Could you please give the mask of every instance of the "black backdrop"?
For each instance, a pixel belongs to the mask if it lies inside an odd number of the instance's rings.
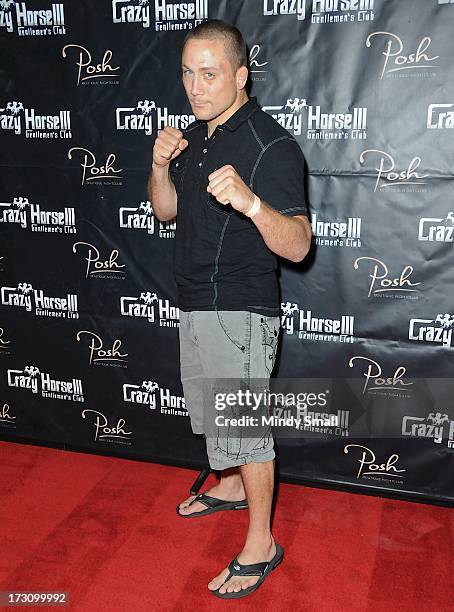
[[[178,366],[178,313],[171,263],[175,225],[157,221],[146,188],[156,130],[169,123],[183,129],[192,118],[180,80],[180,51],[185,32],[204,18],[224,18],[240,27],[251,51],[251,94],[297,138],[306,158],[314,247],[304,264],[281,266],[283,340],[276,374],[283,379],[307,379],[325,401],[303,407],[303,416],[329,412],[339,417],[338,427],[307,428],[304,436],[278,440],[280,476],[303,482],[309,480],[416,497],[452,501],[454,417],[450,379],[452,369],[454,201],[452,197],[454,113],[454,3],[440,0],[204,0],[182,3],[159,0],[66,1],[62,2],[0,0],[1,72],[0,131],[1,136],[0,269],[1,301],[0,338],[0,422],[2,439],[22,440],[196,467],[206,463],[203,440],[192,437],[183,399]]]

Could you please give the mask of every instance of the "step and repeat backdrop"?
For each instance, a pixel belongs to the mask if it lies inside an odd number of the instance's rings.
[[[203,438],[192,436],[179,376],[178,308],[171,258],[177,222],[159,222],[146,192],[156,131],[168,125],[184,130],[194,118],[182,88],[180,56],[185,33],[206,18],[222,18],[240,27],[250,49],[250,94],[298,140],[306,160],[307,192],[314,238],[311,253],[302,264],[281,261],[282,335],[276,378],[299,383],[298,424],[277,439],[279,474],[299,482],[316,481],[417,498],[452,501],[454,465],[453,354],[454,304],[452,252],[454,239],[453,151],[454,121],[454,2],[437,0],[196,0],[187,3],[165,0],[33,1],[0,0],[0,156],[0,435],[3,440],[27,440],[86,451],[195,467],[207,464]]]

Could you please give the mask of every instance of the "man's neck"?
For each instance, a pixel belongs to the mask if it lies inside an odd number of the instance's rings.
[[[235,102],[235,103],[220,115],[211,121],[207,121],[208,131],[208,137],[210,137],[218,125],[224,123],[240,108],[249,100],[249,99],[246,93],[239,98]]]

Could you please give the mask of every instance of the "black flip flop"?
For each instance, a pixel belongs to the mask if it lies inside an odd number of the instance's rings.
[[[195,499],[190,502],[189,506],[196,501],[199,501],[207,506],[206,510],[191,513],[187,515],[181,514],[179,506],[176,507],[177,514],[185,518],[197,517],[209,514],[223,510],[239,510],[248,508],[248,504],[246,499],[239,501],[228,501],[219,499],[202,493],[198,495]]]
[[[284,549],[276,542],[276,555],[268,562],[262,562],[253,564],[243,565],[239,563],[237,557],[228,565],[229,573],[223,584],[229,580],[233,576],[260,576],[259,580],[252,586],[237,592],[230,592],[220,593],[219,590],[222,586],[222,584],[218,589],[211,592],[218,597],[223,599],[240,598],[248,595],[257,590],[271,572],[282,562],[284,555]]]

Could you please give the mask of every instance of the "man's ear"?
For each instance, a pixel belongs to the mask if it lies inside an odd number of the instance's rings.
[[[241,66],[237,71],[236,76],[236,80],[238,89],[243,89],[246,85],[248,78],[248,70],[246,66]]]

